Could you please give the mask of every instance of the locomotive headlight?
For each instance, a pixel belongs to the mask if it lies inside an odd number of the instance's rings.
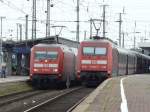
[[[54,72],[58,72],[58,69],[53,69]]]
[[[77,72],[78,73],[80,73],[79,69]]]
[[[34,72],[37,72],[38,70],[39,69],[34,69]]]

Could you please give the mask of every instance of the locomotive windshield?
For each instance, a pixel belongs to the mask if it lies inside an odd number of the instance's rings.
[[[44,59],[57,59],[58,55],[58,52],[54,51],[47,51],[49,52],[43,51],[36,51],[35,54],[35,59],[39,60]]]
[[[44,51],[36,51],[35,54],[35,59],[40,60],[41,59],[45,59],[46,55],[46,52]]]
[[[86,55],[106,55],[107,49],[103,47],[83,47],[83,54]]]
[[[100,48],[96,47],[95,50],[95,54],[98,55],[106,55],[106,48]]]
[[[94,47],[83,47],[83,54],[87,55],[90,54],[88,55],[93,55],[94,53]]]
[[[53,51],[49,52],[51,51],[47,52],[47,59],[57,59],[58,53],[58,52]]]

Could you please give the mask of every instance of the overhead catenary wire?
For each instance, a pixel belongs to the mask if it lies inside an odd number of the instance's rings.
[[[59,0],[53,0],[54,5],[54,9],[52,11],[56,9],[60,12],[63,12],[63,14],[65,17],[61,19],[60,20],[56,18],[57,19],[56,21],[53,15],[52,18],[54,20],[51,20],[52,24],[66,24],[73,23],[73,24],[77,22],[72,20],[71,19],[71,18],[68,13],[72,13],[71,14],[75,13],[76,3],[75,5],[76,0],[71,0],[70,3],[65,1]],[[94,1],[88,0],[81,0],[80,6],[81,12],[85,14],[86,18],[82,19],[82,17],[80,21],[82,24],[89,24],[89,21],[88,21],[92,16],[93,15],[98,18],[99,17],[101,16],[99,15],[92,14],[91,10],[89,9],[92,9],[94,7],[98,7],[102,2],[98,0],[92,0]],[[39,25],[40,22],[40,25],[45,25],[45,22],[46,20],[40,18],[42,17],[38,16],[37,21]],[[148,20],[139,20],[139,21],[137,20],[138,24],[140,21],[141,25],[143,23],[150,23],[150,21]],[[45,17],[45,11],[45,7],[42,8],[44,9],[40,12],[41,13],[37,15],[41,15],[40,14],[42,15],[43,18],[43,14]],[[133,23],[134,19],[133,21],[132,18],[128,17],[124,17],[130,20],[126,20],[130,23],[127,24]],[[110,30],[115,29],[115,27],[111,25],[110,24],[107,28],[109,27]],[[23,14],[25,13],[23,13],[12,5],[10,8],[14,8],[13,9],[18,11],[22,13]],[[115,24],[114,20],[116,19],[111,19],[109,22],[114,25]],[[145,27],[140,25],[139,25],[137,29],[141,29]],[[39,2],[39,1],[44,3],[43,4],[47,3],[43,1],[46,1],[44,0],[36,0]],[[6,1],[9,1],[18,7],[13,1],[7,0]],[[23,19],[16,19],[16,20],[20,20],[20,22],[25,20],[25,18]],[[88,28],[84,25],[80,27],[84,28],[82,29]],[[97,10],[96,14],[100,12],[100,10]],[[30,14],[29,18],[33,17]],[[59,11],[60,8],[64,10],[63,11],[61,10]],[[0,0],[0,2],[3,1],[4,1],[6,0]],[[112,32],[111,33],[108,29],[109,33],[110,35]],[[39,8],[37,9],[41,10],[41,8]],[[68,9],[69,7],[69,11],[67,11]],[[6,20],[10,20],[9,18]],[[39,4],[37,6],[39,7]],[[97,9],[93,10],[96,11],[96,10]],[[25,10],[24,8],[23,10]],[[69,20],[68,18],[69,16]],[[13,20],[15,21],[15,19]],[[30,19],[29,21],[31,21]],[[98,2],[95,2],[96,1]]]
[[[28,14],[26,12],[19,8],[11,2],[7,0],[0,0],[0,2],[4,4],[10,8],[18,11],[24,14]]]

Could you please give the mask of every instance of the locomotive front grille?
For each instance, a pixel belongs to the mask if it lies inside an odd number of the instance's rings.
[[[107,76],[107,72],[99,72],[93,71],[95,72],[90,71],[92,72],[81,72],[80,75],[82,80],[91,80],[91,79],[95,80],[99,80],[103,78],[106,78]]]

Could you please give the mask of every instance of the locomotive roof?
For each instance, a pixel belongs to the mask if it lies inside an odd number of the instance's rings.
[[[34,47],[40,47],[53,48],[51,47],[56,48],[61,48],[63,50],[69,51],[73,52],[73,50],[69,47],[65,45],[61,44],[38,44],[33,46]]]
[[[34,47],[68,47],[66,45],[58,44],[36,44],[38,45],[34,45]]]
[[[98,43],[102,43],[100,42],[105,43],[110,43],[116,45],[117,45],[115,42],[108,38],[101,38],[97,39],[90,39],[82,41],[81,44],[83,42],[84,43],[89,42]]]
[[[137,54],[135,52],[128,49],[125,49],[120,47],[115,44],[117,43],[115,43],[109,39],[105,38],[101,38],[103,39],[92,39],[83,41],[80,43],[86,43],[90,42],[97,43],[107,43],[111,45],[112,45],[113,48],[117,49],[118,52],[122,54],[124,54],[133,55],[133,56]]]
[[[134,52],[128,49],[117,47],[116,47],[119,53],[121,53],[134,56],[136,55]]]

